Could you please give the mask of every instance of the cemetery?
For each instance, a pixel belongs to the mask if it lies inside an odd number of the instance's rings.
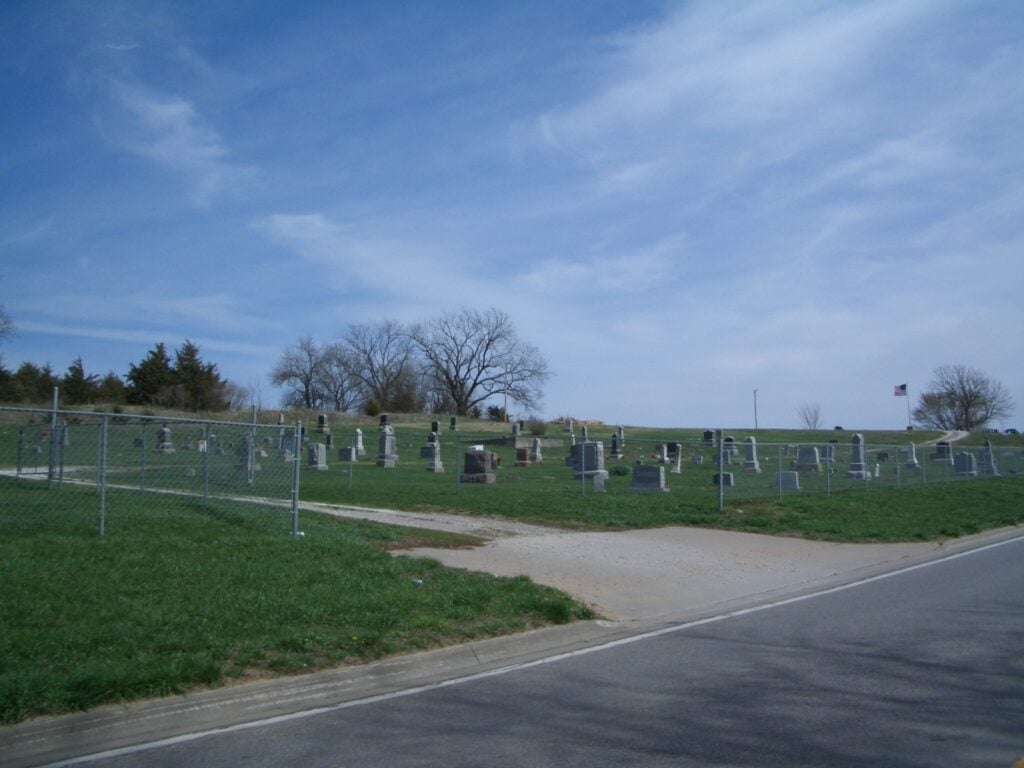
[[[296,461],[300,500],[402,509],[443,509],[518,518],[576,520],[595,526],[631,527],[674,522],[690,509],[722,513],[733,507],[819,495],[827,497],[995,478],[1010,478],[1024,472],[1024,449],[1020,437],[994,436],[970,445],[940,441],[941,433],[915,432],[911,443],[907,432],[844,432],[841,440],[832,431],[675,429],[638,428],[568,420],[532,435],[523,422],[501,423],[382,414],[375,419],[308,414],[303,425],[275,412],[258,425],[118,419],[109,425],[112,454],[103,470],[110,482],[124,487],[155,488],[209,495],[239,494],[287,499]],[[99,421],[82,416],[67,425],[57,448],[62,480],[87,482],[95,476]],[[0,468],[30,476],[49,462],[48,424],[41,419],[35,428],[0,427]]]

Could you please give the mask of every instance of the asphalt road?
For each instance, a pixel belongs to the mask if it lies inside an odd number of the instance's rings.
[[[1011,766],[1024,755],[1024,539],[1017,539],[883,578],[714,620],[691,623],[605,647],[409,695],[388,696],[315,714],[225,731],[88,763],[105,766],[486,766],[882,766]]]

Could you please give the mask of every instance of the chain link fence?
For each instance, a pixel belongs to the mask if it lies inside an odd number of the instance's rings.
[[[717,499],[720,508],[733,499],[784,498],[793,494],[867,492],[875,489],[978,480],[1024,471],[1024,452],[1020,447],[960,446],[954,443],[884,445],[867,443],[859,433],[840,440],[800,444],[760,443],[752,436],[737,436],[709,430],[701,440],[682,441],[631,437],[621,428],[602,435],[578,431],[531,435],[515,426],[513,434],[454,430],[436,421],[429,431],[420,426],[382,422],[378,428],[312,431],[309,440],[323,444],[305,466],[303,485],[316,500],[386,505],[397,499],[426,508],[451,502],[451,496],[482,495],[486,486],[505,486],[508,497],[528,504],[531,498],[567,492],[580,495],[661,492]]]
[[[293,533],[298,533],[298,495],[301,425],[267,425],[61,410],[0,408],[0,478],[37,481],[54,490],[87,488],[94,493],[94,503],[77,493],[70,505],[95,504],[96,524],[101,536],[109,525],[128,525],[131,521],[111,518],[112,509],[130,509],[130,516],[166,514],[195,503],[229,505],[252,512],[287,517]],[[135,504],[115,503],[133,496]]]
[[[547,508],[563,499],[600,496],[606,506],[615,496],[637,502],[639,493],[665,494],[663,504],[684,499],[723,507],[745,500],[789,497],[796,494],[869,492],[883,488],[979,480],[1024,472],[1024,451],[1017,446],[873,445],[856,435],[814,444],[759,443],[754,437],[708,430],[700,440],[672,440],[635,437],[620,429],[591,430],[553,426],[547,434],[532,435],[516,424],[512,433],[463,430],[444,423],[393,423],[382,417],[380,425],[329,427],[325,416],[315,425],[245,423],[47,409],[0,408],[0,483],[32,480],[53,489],[88,489],[91,501],[79,496],[66,504],[94,506],[100,536],[112,525],[130,525],[133,515],[167,515],[196,504],[234,504],[244,515],[269,515],[280,521],[270,528],[299,534],[300,486],[303,500],[355,506],[428,510],[459,507],[490,514],[521,516],[533,506]]]

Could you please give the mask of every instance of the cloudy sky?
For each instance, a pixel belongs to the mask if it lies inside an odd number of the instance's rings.
[[[125,372],[161,340],[172,350],[189,338],[233,382],[258,389],[265,408],[279,404],[267,375],[284,349],[305,335],[332,343],[353,323],[422,320],[462,307],[503,309],[554,370],[539,413],[635,425],[752,426],[755,388],[760,426],[798,427],[797,406],[817,402],[827,426],[902,428],[908,412],[892,386],[907,382],[913,399],[940,364],[978,367],[1008,387],[1018,406],[1010,425],[1024,426],[1024,8],[1020,2],[673,2],[581,0],[422,2],[8,2],[0,11],[0,175],[0,300],[19,330],[0,350],[9,369],[27,360],[62,372],[80,355],[89,373]]]

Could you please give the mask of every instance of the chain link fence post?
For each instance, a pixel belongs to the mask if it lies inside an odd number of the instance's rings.
[[[59,391],[57,387],[53,387],[52,404],[50,423],[50,429],[48,478],[48,488],[52,487],[56,472],[57,436],[58,403],[59,395]]]
[[[105,536],[106,494],[106,469],[108,457],[108,416],[103,416],[99,433],[98,462],[97,481],[99,496],[99,534],[101,538]]]
[[[300,454],[302,442],[302,420],[296,422],[295,432],[293,440],[291,506],[292,528],[292,536],[301,536],[302,534],[299,529],[299,500],[300,478]]]

